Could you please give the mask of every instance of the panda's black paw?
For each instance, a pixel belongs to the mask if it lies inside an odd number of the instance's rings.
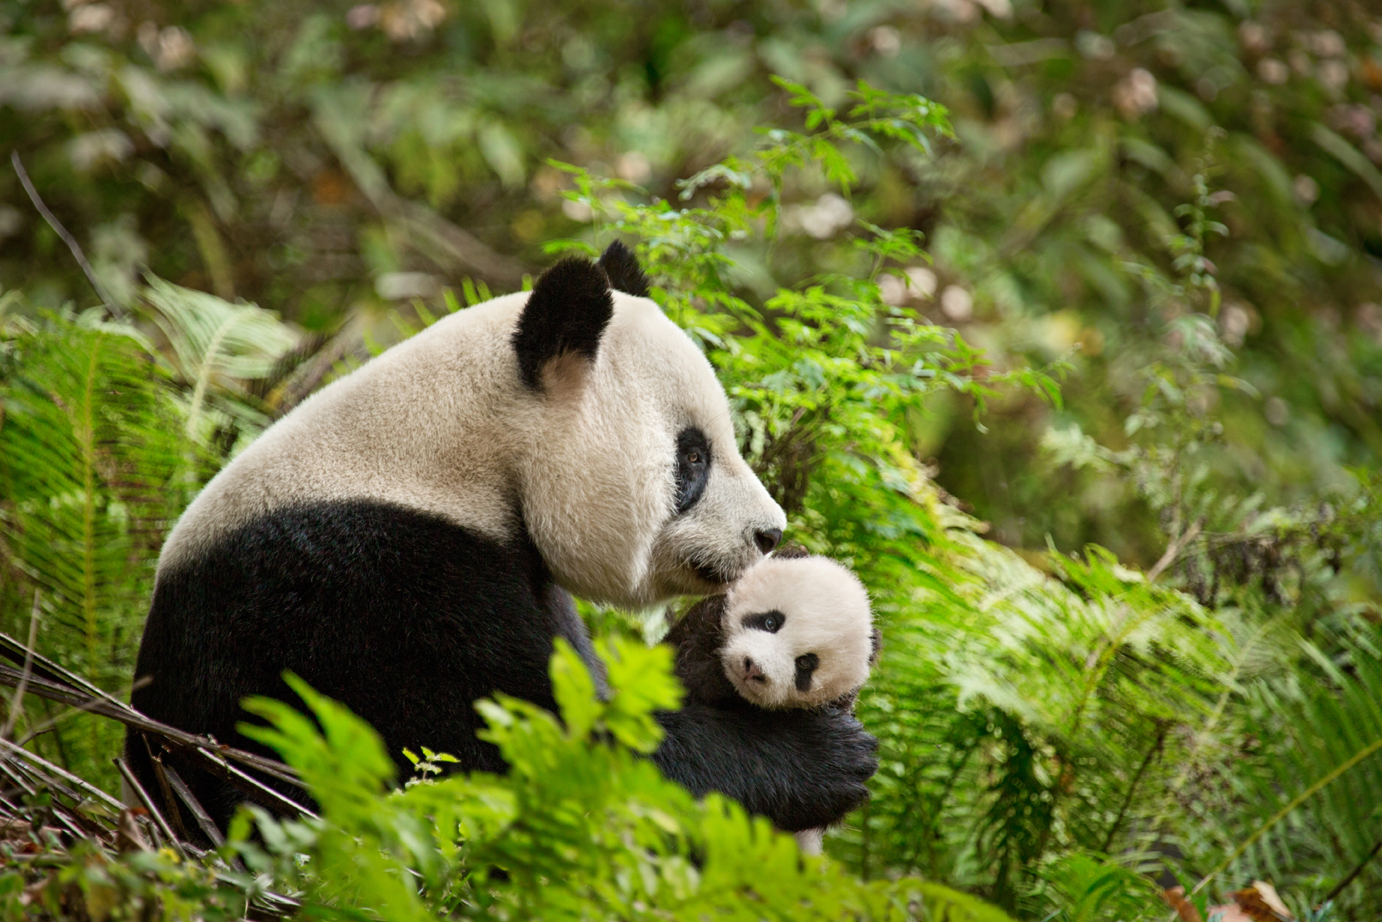
[[[793,818],[792,822],[777,822],[783,828],[793,830],[836,822],[869,799],[867,782],[878,769],[878,740],[866,731],[854,715],[846,711],[826,710],[813,715],[818,719],[806,728],[808,738],[805,742],[808,754],[802,764],[805,782],[801,806],[805,815]]]
[[[667,735],[653,758],[666,774],[700,796],[715,789],[740,802],[748,811],[767,816],[779,828],[793,832],[834,823],[868,799],[867,781],[877,769],[877,741],[847,709],[765,711],[740,702],[721,707],[692,702],[679,711],[658,715]]]

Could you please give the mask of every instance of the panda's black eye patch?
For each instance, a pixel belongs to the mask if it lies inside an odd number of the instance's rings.
[[[742,623],[745,628],[761,630],[771,633],[777,633],[785,622],[785,615],[779,611],[773,610],[767,612],[752,614],[743,618]]]
[[[814,653],[807,653],[797,657],[795,661],[795,687],[800,692],[807,692],[810,688],[813,675],[819,664],[819,657]]]
[[[676,474],[676,501],[675,510],[677,514],[685,513],[701,498],[708,482],[711,460],[710,443],[702,431],[695,427],[688,427],[678,435],[676,446],[677,469]]]

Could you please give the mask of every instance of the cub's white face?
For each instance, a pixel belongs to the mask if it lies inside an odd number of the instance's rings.
[[[847,568],[825,557],[771,558],[751,568],[728,592],[722,626],[725,640],[720,652],[724,672],[741,696],[756,706],[769,709],[814,707],[832,702],[858,689],[867,678],[873,649],[871,609],[865,588]]]
[[[728,403],[710,365],[686,335],[650,300],[613,292],[614,310],[593,362],[559,359],[547,367],[520,470],[524,517],[529,533],[559,582],[580,596],[630,607],[647,606],[677,595],[719,592],[776,545],[785,526],[785,516],[738,453]]]

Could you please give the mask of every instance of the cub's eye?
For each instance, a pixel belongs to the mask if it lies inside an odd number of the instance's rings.
[[[761,630],[771,633],[777,633],[785,623],[785,615],[779,611],[774,610],[767,612],[752,614],[744,617],[742,622],[745,628]]]
[[[813,653],[808,653],[797,657],[795,663],[798,670],[810,671],[816,669],[819,664],[819,659],[817,655]]]

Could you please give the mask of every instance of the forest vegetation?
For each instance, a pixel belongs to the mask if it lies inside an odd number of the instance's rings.
[[[105,845],[43,830],[45,797],[0,762],[0,797],[35,826],[0,840],[0,907],[7,918],[238,918],[269,890],[298,901],[303,918],[892,918],[1061,920],[1374,919],[1382,876],[1382,13],[1357,0],[569,0],[381,1],[0,0],[0,628],[101,689],[126,698],[159,546],[178,513],[225,461],[314,390],[446,313],[525,285],[560,253],[635,245],[661,305],[708,354],[731,398],[743,453],[790,516],[789,538],[853,566],[870,590],[886,645],[857,711],[882,744],[870,802],[827,838],[825,860],[798,862],[793,842],[716,797],[699,804],[637,756],[657,745],[652,711],[675,703],[661,613],[583,608],[609,662],[615,696],[601,703],[566,649],[552,660],[562,720],[510,699],[479,705],[513,770],[507,777],[438,776],[445,757],[426,753],[405,785],[366,726],[306,687],[301,702],[250,704],[323,807],[315,820],[243,813],[219,859]],[[5,692],[7,739],[114,796],[122,728],[112,720]]]

